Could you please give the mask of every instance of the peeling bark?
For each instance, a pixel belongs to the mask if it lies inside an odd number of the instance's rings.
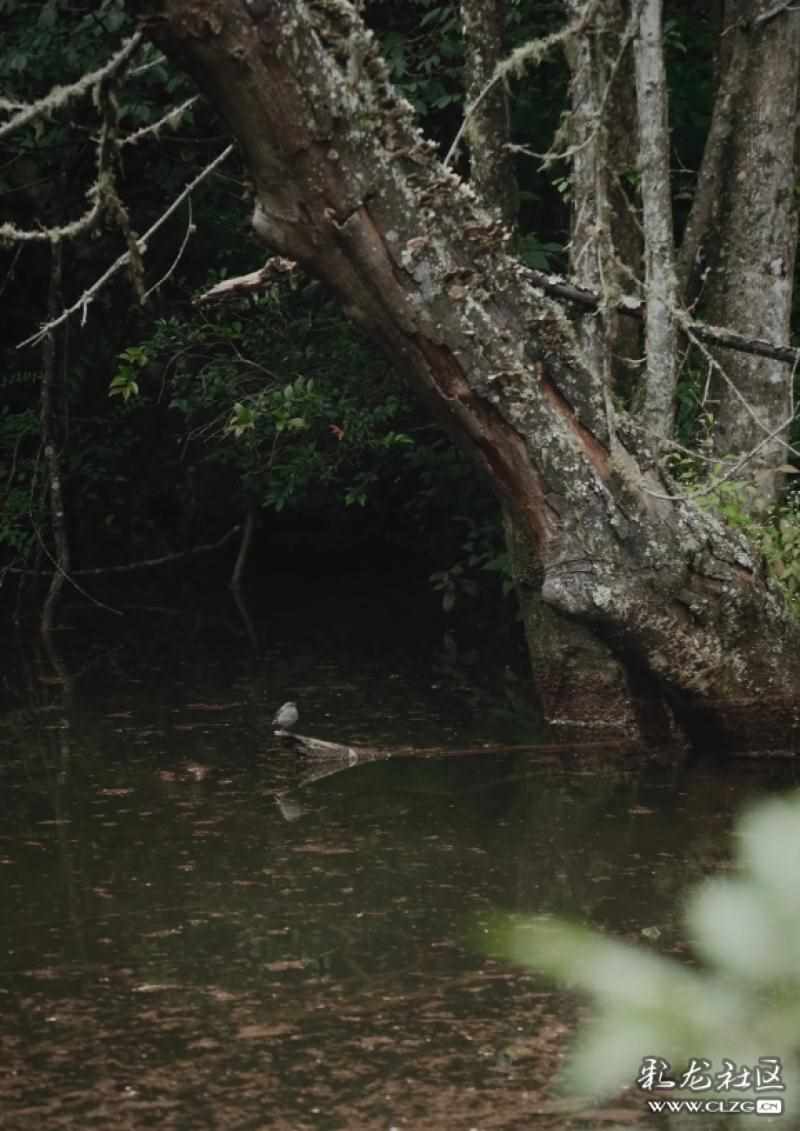
[[[800,679],[800,637],[778,593],[770,587],[747,547],[709,516],[686,504],[656,497],[668,490],[657,470],[637,461],[635,440],[624,415],[609,429],[603,378],[588,365],[572,325],[559,306],[534,286],[530,274],[504,250],[505,230],[481,206],[472,190],[441,164],[414,124],[411,108],[391,90],[386,67],[354,9],[346,0],[250,0],[166,0],[139,5],[147,33],[191,74],[227,120],[241,147],[255,187],[255,229],[278,253],[293,258],[334,288],[347,311],[397,361],[430,409],[487,475],[504,507],[534,544],[543,570],[542,595],[555,610],[584,624],[668,701],[686,729],[702,737],[725,732],[730,698],[763,715],[767,699],[790,710]]]

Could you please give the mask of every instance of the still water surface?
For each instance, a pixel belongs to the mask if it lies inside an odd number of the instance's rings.
[[[293,589],[245,629],[227,595],[208,599],[199,609],[138,609],[103,633],[85,610],[73,610],[58,641],[71,677],[65,687],[42,682],[48,668],[20,644],[0,730],[0,1007],[2,1011],[0,1125],[5,1129],[117,1128],[464,1129],[586,1127],[557,1112],[551,1083],[577,1013],[576,1003],[529,972],[508,967],[477,952],[473,941],[494,910],[567,914],[635,940],[658,927],[658,950],[686,953],[677,904],[690,883],[726,861],[731,818],[747,798],[793,783],[794,768],[784,763],[668,766],[653,758],[537,752],[531,718],[511,711],[501,655],[490,672],[437,621],[396,592],[371,598],[355,583],[313,600]],[[269,731],[272,712],[287,697],[300,701],[301,732],[340,741],[429,751],[316,777],[307,762],[282,748]]]

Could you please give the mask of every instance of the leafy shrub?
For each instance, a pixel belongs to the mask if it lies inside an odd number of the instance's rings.
[[[764,558],[771,575],[781,587],[793,612],[800,618],[800,496],[795,489],[790,489],[780,504],[765,508],[755,483],[737,478],[725,478],[726,466],[722,463],[709,465],[707,456],[673,455],[670,460],[670,469],[696,505],[717,515],[728,525],[742,533]],[[710,451],[709,443],[701,443],[701,450]],[[710,465],[711,471],[708,479],[704,476]]]
[[[759,803],[739,820],[735,835],[736,875],[709,878],[689,897],[685,910],[686,928],[703,964],[695,970],[642,948],[618,942],[598,932],[553,919],[502,920],[495,929],[492,949],[515,961],[547,973],[593,997],[597,1016],[579,1033],[564,1080],[569,1087],[604,1098],[634,1084],[648,1061],[665,1064],[664,1077],[679,1082],[683,1067],[695,1063],[708,1074],[729,1065],[759,1068],[763,1075],[774,1057],[781,1061],[783,1082],[795,1087],[783,1097],[792,1115],[800,1109],[796,1086],[800,1066],[800,918],[800,795]],[[753,1090],[689,1092],[694,1097],[752,1098]],[[672,1098],[684,1094],[677,1089],[643,1094]],[[704,1070],[699,1060],[711,1062]],[[743,1126],[741,1114],[734,1125]]]
[[[159,319],[148,338],[122,351],[108,391],[114,399],[121,433],[130,414],[146,412],[161,418],[162,426],[145,429],[147,435],[163,432],[157,455],[162,462],[160,479],[177,499],[192,494],[199,513],[259,511],[312,513],[340,508],[360,510],[375,534],[444,556],[462,544],[470,568],[490,569],[498,551],[485,529],[495,508],[487,493],[475,490],[474,474],[462,455],[431,425],[422,421],[415,402],[387,363],[305,279],[282,280],[258,296],[212,308],[194,308],[184,317]],[[132,418],[131,426],[139,436],[144,428]],[[462,521],[470,528],[466,538],[461,538]]]

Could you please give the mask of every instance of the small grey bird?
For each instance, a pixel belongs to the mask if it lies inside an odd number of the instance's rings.
[[[272,721],[273,729],[284,731],[289,731],[297,724],[299,717],[299,713],[295,702],[290,701],[283,704],[276,713]]]

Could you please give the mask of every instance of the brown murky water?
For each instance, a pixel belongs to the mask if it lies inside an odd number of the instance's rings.
[[[124,636],[91,637],[79,617],[59,641],[70,676],[66,686],[42,682],[47,666],[20,649],[0,727],[0,1012],[0,1125],[7,1131],[128,1128],[444,1129],[547,1128],[632,1123],[642,1112],[630,1098],[597,1113],[561,1106],[552,1084],[579,1006],[535,976],[485,957],[473,945],[494,910],[568,914],[634,939],[657,926],[659,950],[684,951],[676,903],[687,885],[726,860],[731,817],[748,796],[789,783],[795,770],[785,764],[667,767],[649,759],[544,755],[533,747],[508,750],[533,734],[530,720],[514,715],[512,700],[480,681],[452,638],[443,644],[440,624],[408,616],[402,638],[392,602],[375,605],[351,589],[328,612],[273,610],[245,630],[224,597],[201,612],[139,611]],[[268,723],[277,704],[290,697],[301,702],[301,730],[320,737],[392,747],[440,748],[436,756],[392,758],[310,780],[307,764],[274,741]],[[493,742],[506,752],[456,756]]]

